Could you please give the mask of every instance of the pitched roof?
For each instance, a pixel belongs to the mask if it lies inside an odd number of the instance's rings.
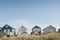
[[[51,25],[50,25],[45,28],[43,30],[48,28],[52,28],[57,29]]]
[[[28,29],[24,26],[21,26],[21,28],[23,28]]]
[[[41,28],[38,26],[34,26],[36,27],[32,27],[35,28]]]
[[[11,28],[15,30],[15,28],[11,27],[11,26],[7,24],[5,25],[1,28],[5,28],[3,27],[8,26],[7,28]]]

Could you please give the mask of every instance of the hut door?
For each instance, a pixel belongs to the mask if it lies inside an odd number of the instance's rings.
[[[7,35],[10,35],[10,29],[7,30]]]

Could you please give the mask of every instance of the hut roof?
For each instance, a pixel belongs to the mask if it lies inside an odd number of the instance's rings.
[[[47,27],[42,30],[44,30],[48,28],[52,28],[57,29],[51,25],[47,26]]]
[[[15,28],[11,27],[11,26],[7,24],[3,26],[2,29],[5,28],[3,27],[14,29],[15,31]],[[8,27],[6,27],[6,26],[7,26]]]
[[[34,26],[36,27],[32,27],[35,28],[41,28],[38,26]]]

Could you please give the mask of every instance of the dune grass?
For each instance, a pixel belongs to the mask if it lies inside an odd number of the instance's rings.
[[[46,34],[43,34],[39,36],[37,35],[38,36],[34,35],[18,35],[17,37],[13,36],[5,38],[0,38],[0,40],[60,40],[60,33],[50,33]]]

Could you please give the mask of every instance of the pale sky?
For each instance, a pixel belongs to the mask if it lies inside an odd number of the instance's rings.
[[[31,32],[31,28],[32,28],[36,25],[37,25],[43,29],[44,28],[48,25],[50,24],[54,26],[56,28],[60,28],[60,0],[0,0],[0,25],[1,27],[5,25],[6,24],[8,24],[12,26],[13,27],[18,29],[18,27],[22,26],[20,25],[25,25],[26,28],[27,26],[28,32]]]

